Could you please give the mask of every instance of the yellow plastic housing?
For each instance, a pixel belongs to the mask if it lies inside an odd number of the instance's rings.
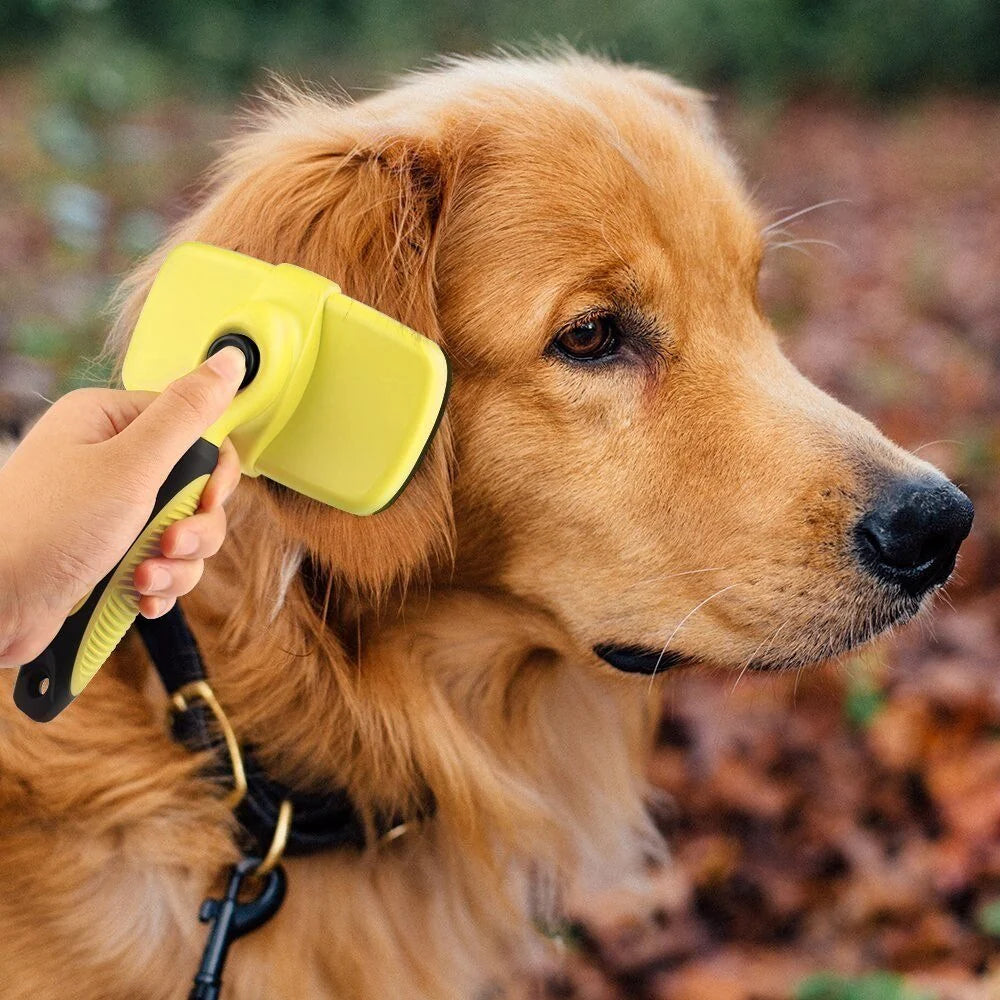
[[[259,373],[205,437],[217,445],[227,435],[236,446],[245,475],[264,475],[309,497],[354,514],[367,515],[382,509],[399,494],[419,461],[439,419],[447,393],[448,371],[445,357],[435,344],[394,320],[345,296],[334,282],[290,264],[272,265],[237,253],[195,242],[177,246],[164,262],[140,315],[124,364],[123,379],[126,388],[158,391],[202,362],[216,339],[226,332],[240,332],[255,341],[261,356]]]

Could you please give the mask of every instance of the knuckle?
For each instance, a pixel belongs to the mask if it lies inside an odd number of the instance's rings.
[[[63,395],[54,401],[50,407],[49,412],[60,414],[70,414],[97,405],[108,391],[94,387],[75,389]]]
[[[204,565],[203,561],[199,560],[191,564],[185,577],[180,583],[178,590],[178,596],[183,596],[189,593],[199,582],[203,574]]]
[[[215,397],[211,386],[199,378],[198,380],[182,380],[173,384],[170,388],[171,397],[179,408],[199,417],[213,405]]]
[[[212,556],[218,553],[225,539],[226,531],[226,521],[224,516],[213,521],[206,533],[203,544],[205,556]]]

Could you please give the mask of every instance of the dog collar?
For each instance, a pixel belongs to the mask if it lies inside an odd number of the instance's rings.
[[[222,986],[222,975],[231,942],[263,925],[276,914],[286,895],[287,877],[280,858],[346,848],[363,849],[368,843],[366,824],[344,787],[317,793],[292,789],[268,775],[249,746],[241,746],[207,679],[197,642],[178,604],[165,615],[155,620],[138,619],[138,631],[170,700],[173,737],[194,752],[210,751],[208,771],[213,778],[231,779],[232,787],[226,797],[240,825],[239,841],[244,857],[229,870],[223,895],[204,900],[197,917],[210,928],[188,1000],[218,1000]],[[376,815],[374,822],[377,845],[394,839],[409,829],[406,821]],[[257,894],[245,899],[247,881],[258,889]]]
[[[137,629],[172,704],[172,736],[193,752],[212,751],[209,774],[223,782],[230,774],[236,783],[229,797],[241,829],[241,847],[250,855],[268,859],[281,840],[279,855],[294,856],[341,849],[363,850],[370,843],[365,821],[344,787],[319,792],[296,790],[271,777],[257,759],[252,746],[239,744],[209,684],[198,645],[178,603],[169,612],[158,619],[138,618]],[[375,843],[385,842],[405,833],[409,822],[398,816],[377,815],[374,820]],[[431,806],[420,820],[434,812]]]

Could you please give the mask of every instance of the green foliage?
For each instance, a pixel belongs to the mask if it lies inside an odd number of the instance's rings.
[[[860,729],[867,728],[876,715],[882,711],[885,705],[885,696],[881,689],[872,683],[869,679],[858,677],[853,677],[849,680],[845,697],[844,709],[847,719],[853,727]]]
[[[351,73],[351,82],[376,83],[385,69],[404,66],[441,51],[478,51],[496,44],[565,37],[575,44],[666,67],[705,87],[731,86],[750,96],[784,95],[802,89],[835,88],[872,96],[908,94],[934,88],[1000,88],[1000,5],[993,0],[635,0],[610,5],[600,0],[563,0],[531,5],[499,0],[485,5],[477,0],[385,0],[377,4],[352,4],[345,0],[300,0],[286,5],[268,0],[204,0],[192,4],[136,3],[131,0],[8,0],[0,9],[0,46],[17,57],[44,49],[65,89],[101,106],[139,101],[151,88],[169,87],[201,94],[242,89],[263,68],[325,76],[332,66]]]
[[[977,915],[977,922],[980,928],[986,933],[994,937],[1000,938],[1000,898],[982,906]]]
[[[907,988],[902,978],[890,972],[876,972],[853,978],[842,977],[828,973],[821,973],[810,977],[800,984],[795,994],[795,1000],[935,1000],[930,994],[915,992]]]
[[[66,329],[46,318],[42,319],[25,321],[15,326],[11,340],[11,346],[15,352],[28,357],[46,361],[59,358],[66,352]]]

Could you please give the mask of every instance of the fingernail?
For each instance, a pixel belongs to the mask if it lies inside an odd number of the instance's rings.
[[[246,365],[244,354],[237,347],[227,346],[207,359],[205,364],[231,384],[237,387],[245,375]]]
[[[154,598],[153,607],[142,615],[148,620],[156,619],[161,617],[169,610],[170,602],[167,598]]]
[[[171,584],[171,576],[169,572],[163,568],[157,567],[152,570],[149,577],[148,592],[154,594],[164,590]]]
[[[173,549],[173,554],[177,556],[184,556],[193,554],[197,548],[197,539],[192,531],[179,532],[174,540]]]

